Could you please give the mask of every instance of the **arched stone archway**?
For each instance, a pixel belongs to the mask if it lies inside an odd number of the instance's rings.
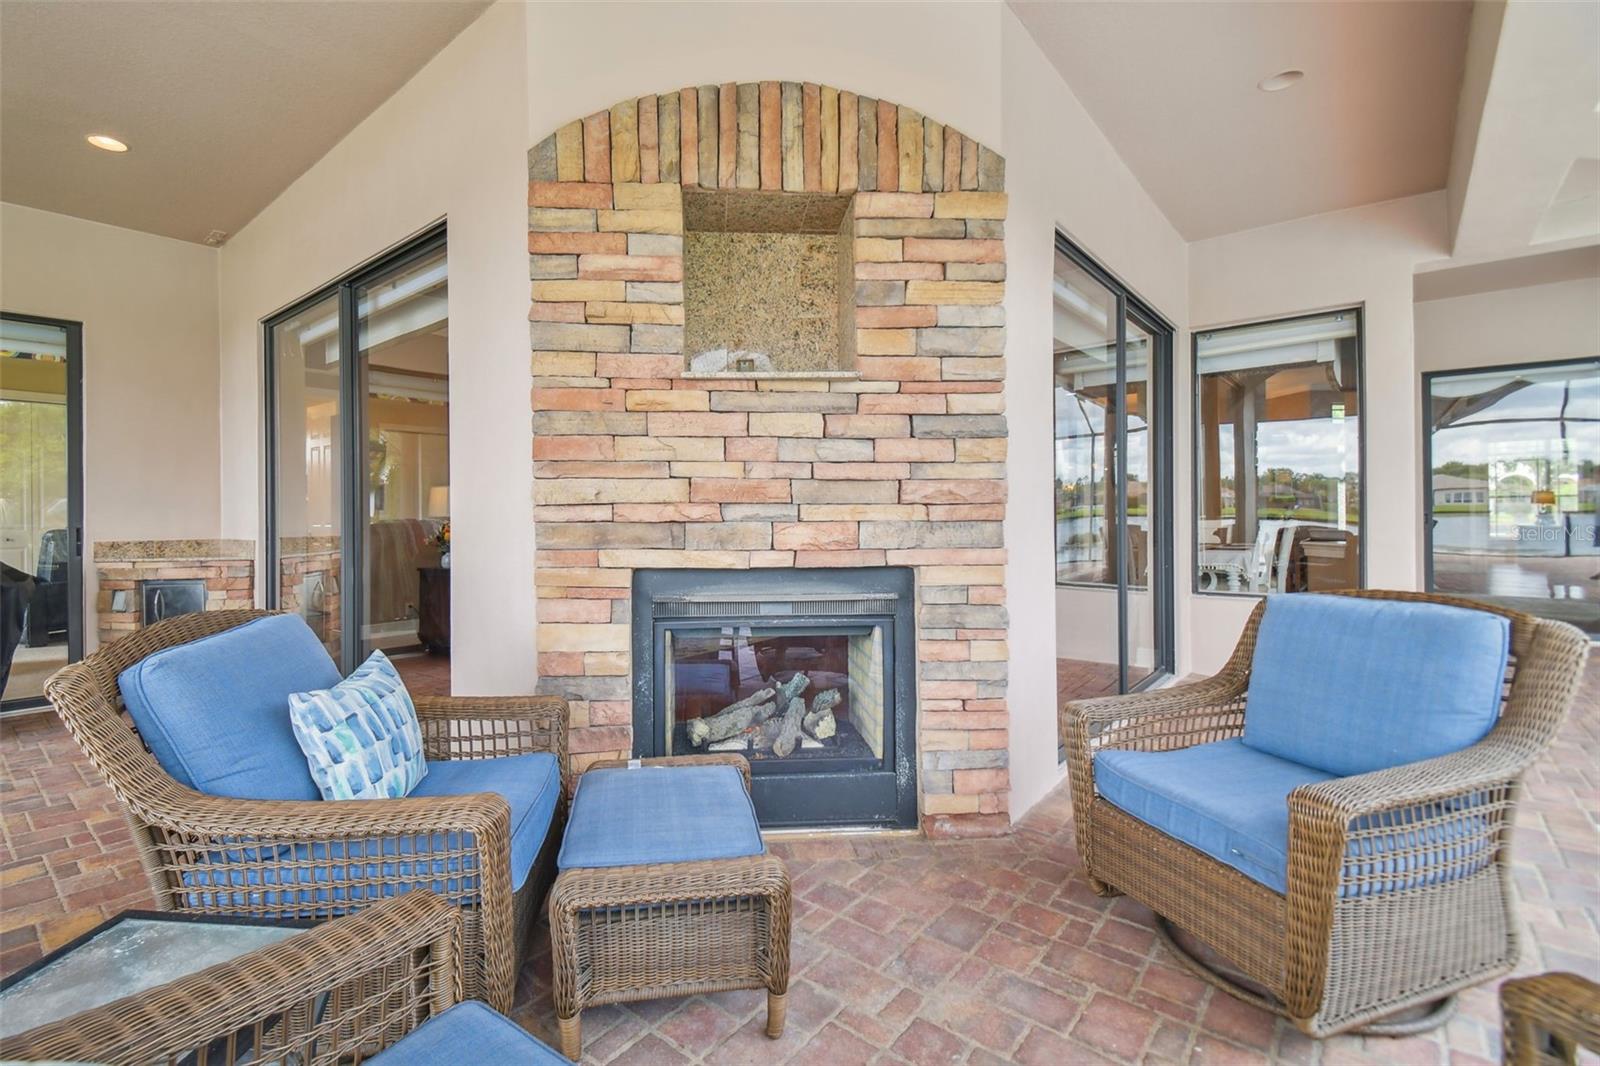
[[[857,191],[912,192],[1003,191],[1004,161],[998,154],[909,107],[811,83],[768,81],[697,86],[628,100],[562,127],[529,151],[529,178],[535,182],[663,183],[702,188],[850,193]]]

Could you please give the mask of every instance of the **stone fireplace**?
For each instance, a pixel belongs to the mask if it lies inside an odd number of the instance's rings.
[[[634,572],[632,638],[634,677],[633,746],[635,756],[684,756],[734,750],[750,760],[755,808],[763,826],[873,826],[901,828],[916,826],[914,589],[912,571],[902,568],[814,569],[787,573],[776,570],[643,570]]]
[[[994,152],[909,107],[805,82],[704,85],[629,100],[563,127],[529,151],[529,229],[540,689],[570,700],[574,764],[655,750],[669,735],[636,717],[655,670],[633,643],[640,572],[677,571],[753,573],[780,587],[804,588],[801,571],[905,568],[916,636],[895,661],[913,682],[901,707],[908,751],[893,748],[894,723],[884,721],[877,760],[908,758],[914,810],[928,833],[1001,833],[1008,825],[1004,507],[1005,502],[1003,161]],[[729,665],[813,656],[826,675],[872,654],[860,626],[811,643],[762,630],[761,617],[720,617],[715,640],[674,646],[684,662],[684,717],[707,717],[688,704],[753,694],[794,665],[770,672],[750,694]],[[854,692],[835,724],[871,749],[870,706]],[[721,676],[717,691],[696,691],[687,679]],[[816,755],[796,740],[799,761],[864,756]]]

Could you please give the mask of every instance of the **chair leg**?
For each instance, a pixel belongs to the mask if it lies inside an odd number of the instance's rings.
[[[581,1054],[581,1012],[570,1018],[558,1018],[559,1032],[562,1052],[565,1057],[575,1062],[579,1061]]]
[[[774,993],[769,991],[767,1000],[768,1012],[766,1034],[769,1038],[778,1039],[782,1035],[786,1020],[786,993]]]
[[[1115,897],[1123,894],[1113,886],[1090,875],[1086,875],[1091,888],[1098,897]]]

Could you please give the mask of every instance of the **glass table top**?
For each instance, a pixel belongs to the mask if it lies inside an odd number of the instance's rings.
[[[7,1037],[155,987],[304,932],[305,924],[259,924],[156,915],[126,915],[114,919],[52,955],[0,989],[0,1037]]]

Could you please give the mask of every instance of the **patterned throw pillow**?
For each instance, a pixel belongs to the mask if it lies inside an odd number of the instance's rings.
[[[295,736],[308,761],[310,773],[325,800],[396,798],[408,795],[427,773],[420,728],[413,702],[395,668],[384,653],[376,650],[356,671],[333,688],[289,695],[289,711]]]

